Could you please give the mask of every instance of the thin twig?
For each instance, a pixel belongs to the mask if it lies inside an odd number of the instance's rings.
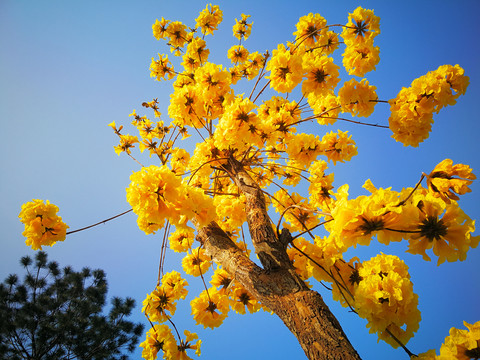
[[[130,209],[124,212],[107,219],[99,222],[92,225],[87,226],[83,228],[78,229],[67,232],[66,235],[68,235],[81,231],[91,228],[98,225],[103,224],[109,221],[128,213],[132,211],[134,209]]]

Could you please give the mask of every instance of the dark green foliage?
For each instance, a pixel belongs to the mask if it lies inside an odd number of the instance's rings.
[[[123,299],[116,297],[112,300],[112,306],[107,316],[102,313],[107,291],[107,283],[104,271],[85,268],[76,273],[70,266],[61,270],[56,262],[48,262],[46,252],[38,252],[34,261],[28,256],[23,257],[20,262],[27,272],[21,284],[17,275],[9,275],[0,286],[0,359],[57,360],[81,359],[104,360],[128,359],[124,352],[133,352],[143,331],[143,326],[126,320],[135,305],[134,299],[129,298]]]

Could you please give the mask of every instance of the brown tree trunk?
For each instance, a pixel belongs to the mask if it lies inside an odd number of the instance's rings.
[[[241,191],[246,197],[246,210],[248,223],[253,245],[263,267],[261,268],[248,258],[244,254],[218,225],[213,222],[206,227],[199,229],[197,237],[213,260],[221,265],[260,302],[278,315],[289,329],[297,338],[309,360],[344,359],[361,359],[350,343],[337,320],[325,304],[320,294],[308,288],[304,282],[296,273],[286,253],[289,237],[279,236],[275,233],[268,215],[263,192],[237,160],[231,158],[225,169]]]

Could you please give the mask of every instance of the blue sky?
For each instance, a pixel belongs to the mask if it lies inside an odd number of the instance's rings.
[[[73,230],[107,218],[128,209],[124,193],[131,173],[139,166],[126,156],[117,156],[112,149],[118,140],[107,124],[113,121],[126,124],[133,109],[140,110],[142,102],[158,98],[165,121],[171,84],[154,82],[149,76],[150,58],[168,50],[152,36],[151,25],[158,18],[183,21],[190,26],[207,2],[199,1],[73,1],[52,0],[47,2],[2,0],[0,6],[0,119],[1,123],[0,166],[1,228],[0,281],[9,274],[22,272],[18,263],[21,256],[34,253],[24,245],[22,225],[17,218],[22,204],[33,199],[47,199],[59,206],[61,216]],[[422,171],[428,172],[445,157],[470,165],[480,176],[478,104],[480,97],[480,80],[477,18],[480,7],[479,1],[404,1],[316,1],[219,1],[225,19],[217,35],[207,38],[211,61],[226,62],[226,50],[237,43],[230,29],[241,13],[250,14],[254,23],[251,37],[244,44],[251,51],[271,51],[279,43],[291,40],[298,18],[311,12],[320,13],[330,24],[346,22],[348,14],[360,5],[374,10],[381,19],[381,33],[376,39],[381,59],[376,72],[365,75],[383,101],[395,97],[402,86],[409,86],[412,80],[444,64],[460,64],[470,78],[470,85],[465,96],[459,98],[457,105],[445,108],[437,115],[429,138],[417,148],[406,148],[391,139],[389,130],[362,127],[338,122],[328,129],[317,126],[312,129],[321,136],[326,131],[338,129],[351,132],[360,153],[351,162],[334,167],[336,186],[349,182],[352,196],[363,194],[361,186],[369,177],[376,186],[400,188],[415,185]],[[161,236],[145,236],[136,226],[135,215],[131,213],[110,223],[67,237],[66,241],[46,250],[51,259],[78,269],[84,266],[104,269],[107,273],[111,295],[135,297],[138,307],[133,319],[145,322],[140,310],[141,302],[156,284]],[[422,261],[420,256],[405,254],[406,244],[360,248],[351,254],[367,260],[380,251],[399,255],[409,265],[415,292],[419,294],[422,317],[421,328],[407,346],[416,353],[439,347],[451,326],[462,327],[463,319],[470,323],[480,320],[480,311],[477,303],[480,296],[480,249],[471,249],[465,262],[441,264]],[[213,331],[194,326],[187,301],[174,317],[177,326],[198,332],[203,341],[202,352],[205,359],[293,359],[303,358],[303,353],[295,339],[275,316],[263,313],[244,316],[230,315],[219,329]],[[407,359],[405,353],[376,340],[376,335],[368,334],[364,321],[331,301],[331,294],[319,287],[320,291],[341,323],[352,343],[364,359]],[[462,198],[460,205],[470,217],[479,219],[480,187],[475,181],[471,193]],[[378,104],[370,122],[387,124],[389,110],[387,105]],[[178,255],[169,252],[165,269],[180,269]],[[191,295],[201,290],[199,281],[189,278]],[[335,53],[335,62],[341,66],[341,50]],[[350,79],[344,72],[341,80]],[[140,358],[140,351],[132,358]]]

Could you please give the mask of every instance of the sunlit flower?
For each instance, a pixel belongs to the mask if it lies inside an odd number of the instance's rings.
[[[44,202],[43,200],[34,199],[32,202],[28,202],[22,205],[21,211],[19,214],[20,221],[25,225],[25,229],[22,235],[26,237],[26,245],[31,246],[33,250],[41,250],[43,246],[51,246],[57,242],[65,240],[68,227],[57,214],[58,210],[58,207],[48,201]]]

